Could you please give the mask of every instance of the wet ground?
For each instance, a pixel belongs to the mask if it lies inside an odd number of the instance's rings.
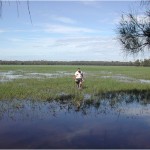
[[[93,100],[91,100],[89,95],[86,95],[84,101],[73,101],[64,99],[60,101],[34,101],[26,100],[0,101],[0,149],[9,148],[21,148],[25,149],[34,148],[62,148],[67,149],[78,148],[82,149],[87,148],[95,149],[93,148],[125,148],[123,149],[130,148],[134,149],[139,148],[150,148],[150,141],[149,143],[150,135],[150,91],[137,91],[131,92],[127,92],[111,93],[107,93],[97,97]]]
[[[73,76],[74,74],[74,72],[56,71],[58,72],[50,73],[44,73],[30,72],[26,72],[19,70],[21,71],[14,71],[0,72],[0,83],[2,82],[6,82],[13,81],[15,79],[23,79],[34,78],[38,79],[53,78],[58,78],[68,76]],[[121,74],[112,75],[112,73],[110,72],[104,71],[103,71],[99,72],[99,73],[95,75],[94,73],[84,73],[86,79],[87,76],[91,76],[103,78],[108,79],[106,78],[111,78],[118,81],[122,82],[126,82],[141,83],[148,83],[149,85],[150,81],[150,80],[140,79],[136,79],[131,77],[125,76]]]
[[[32,72],[16,71],[8,71],[6,72],[0,72],[0,82],[6,82],[13,81],[15,79],[24,79],[33,78],[40,79],[51,78],[55,78],[67,76],[73,75],[73,73],[66,72],[60,71],[58,71],[54,73],[42,73]]]

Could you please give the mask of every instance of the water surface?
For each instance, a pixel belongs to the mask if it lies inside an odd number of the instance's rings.
[[[16,71],[14,71],[0,72],[0,83],[9,82],[14,80],[15,79],[37,79],[54,78],[59,78],[68,76],[69,77],[74,75],[74,72],[61,71],[57,71],[52,73],[45,73],[31,72],[27,72],[20,70]],[[142,79],[138,79],[131,77],[120,74],[112,75],[112,72],[104,71],[100,71],[96,76],[96,74],[92,72],[91,73],[87,72],[89,73],[84,73],[85,78],[86,77],[89,76],[96,77],[105,78],[103,79],[111,78],[118,81],[122,82],[137,83],[149,84],[150,82],[150,80]],[[102,75],[106,74],[105,75],[105,76]]]
[[[149,92],[135,93],[129,93],[121,92],[119,93],[108,93],[98,97],[93,100],[89,99],[85,99],[82,101],[73,101],[69,100],[53,101],[34,101],[26,100],[0,101],[0,148],[27,148],[62,148],[66,149],[79,148],[81,149],[86,148],[144,148],[150,148],[150,141],[149,143],[150,135],[150,94]]]

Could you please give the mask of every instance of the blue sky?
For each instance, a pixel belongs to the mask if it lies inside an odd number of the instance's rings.
[[[128,12],[131,8],[136,11],[137,11],[140,1],[85,1],[81,1],[30,1],[30,9],[33,23],[31,24],[26,1],[19,1],[18,5],[19,11],[19,15],[17,12],[17,6],[16,2],[12,1],[8,2],[3,2],[2,18],[0,20],[0,60],[43,60],[72,61],[80,60],[101,61],[130,61],[137,59],[132,57],[125,57],[121,50],[121,45],[118,43],[116,31],[116,27],[120,19],[122,13]],[[140,13],[138,10],[138,16],[142,15],[142,11],[140,8]],[[142,58],[147,56],[140,55],[138,58]]]

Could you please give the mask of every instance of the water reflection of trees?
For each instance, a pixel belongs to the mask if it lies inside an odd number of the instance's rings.
[[[124,114],[128,111],[127,106],[127,105],[135,103],[137,103],[142,106],[146,106],[150,101],[150,92],[148,91],[140,91],[134,90],[136,91],[130,91],[128,92],[122,91],[114,93],[114,92],[105,93],[100,95],[97,95],[94,97],[81,100],[73,99],[74,100],[64,98],[52,101],[43,101],[21,100],[15,100],[11,101],[7,100],[3,101],[0,101],[0,120],[5,119],[20,120],[24,121],[29,120],[44,119],[48,119],[61,116],[63,113],[63,115],[68,114],[73,115],[78,113],[79,115],[84,116],[88,116],[95,115],[93,116],[106,115],[113,115],[120,116],[120,114]],[[145,112],[145,113],[149,113],[148,109],[143,107],[144,110],[140,109],[139,115]]]
[[[126,91],[112,92],[111,92],[103,94],[102,94],[101,98],[102,97],[112,100],[114,99],[117,101],[115,102],[120,102],[131,103],[135,102],[135,101],[140,103],[141,104],[146,104],[150,103],[150,91],[148,90],[131,90]]]

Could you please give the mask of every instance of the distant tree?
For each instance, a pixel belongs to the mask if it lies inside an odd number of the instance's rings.
[[[139,59],[135,61],[134,64],[136,66],[140,66],[140,60]]]
[[[150,59],[144,59],[143,64],[143,66],[150,66]]]
[[[123,49],[126,54],[137,54],[140,52],[144,52],[145,48],[150,49],[150,7],[145,7],[145,15],[141,18],[140,19],[135,15],[133,13],[123,14],[120,21],[118,26],[117,27],[118,38],[122,45],[123,45]],[[146,1],[142,1],[141,4],[144,5],[149,6],[150,4],[150,0]]]

